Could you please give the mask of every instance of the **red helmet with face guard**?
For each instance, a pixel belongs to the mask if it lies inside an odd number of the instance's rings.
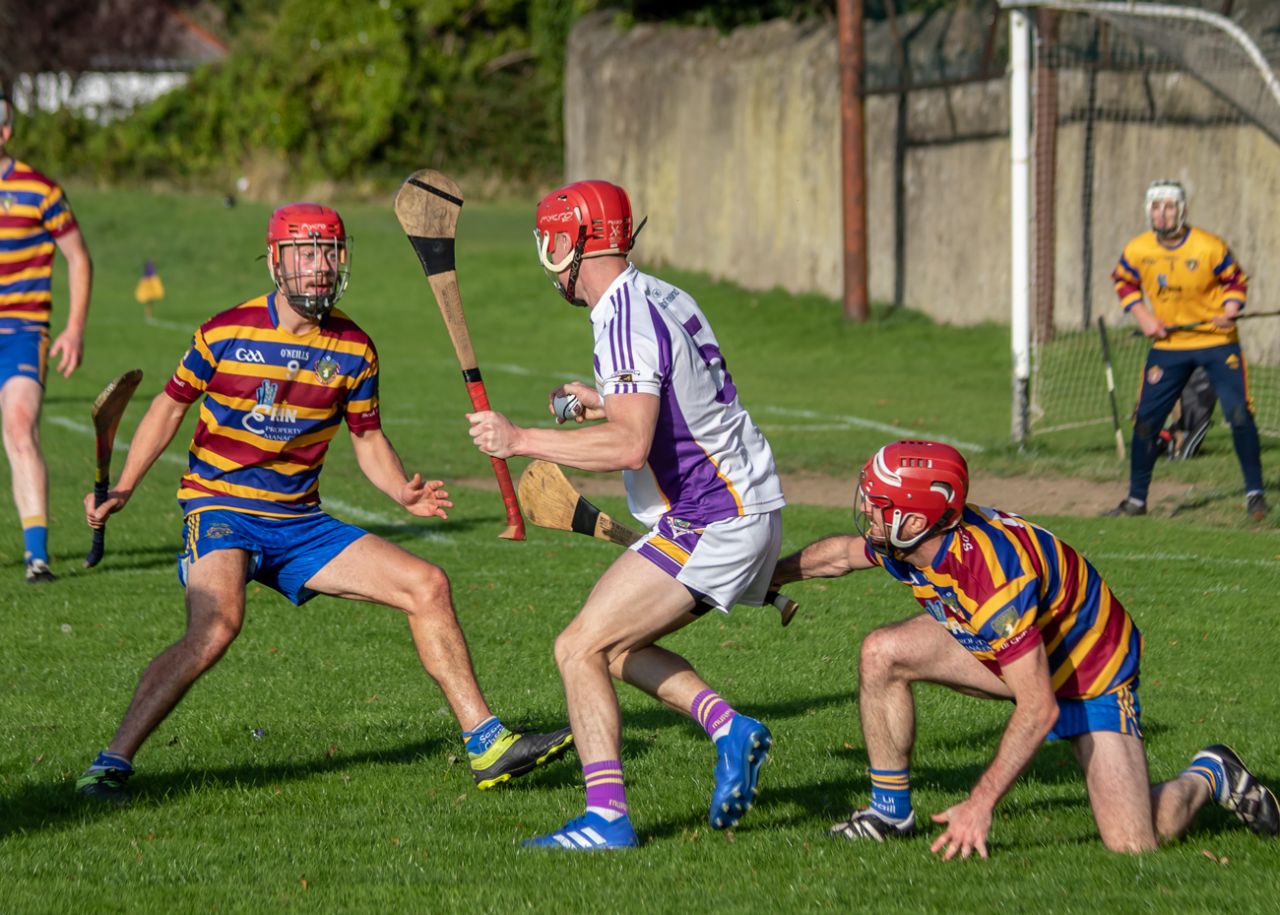
[[[345,292],[349,275],[349,242],[342,219],[335,210],[313,203],[296,203],[277,208],[269,218],[267,235],[269,272],[277,287],[296,311],[310,318],[323,319]],[[285,256],[285,248],[293,249],[291,255]]]
[[[881,552],[910,550],[930,535],[954,526],[961,518],[968,493],[969,475],[965,458],[953,446],[931,441],[905,440],[884,446],[864,465],[859,480],[859,514],[869,514],[871,509],[879,509],[882,515],[883,537],[871,538],[869,519],[859,519],[859,528],[873,548]],[[903,524],[912,513],[922,515],[926,524],[921,531],[910,537],[903,534]]]
[[[573,303],[573,292],[582,258],[602,256],[626,256],[632,248],[639,229],[633,232],[632,213],[628,195],[622,187],[603,180],[586,180],[572,183],[544,196],[537,206],[535,220],[535,238],[540,262],[564,297]],[[558,261],[553,261],[557,236],[562,233],[568,235],[572,249]],[[567,285],[561,286],[558,274],[567,269],[571,270]]]

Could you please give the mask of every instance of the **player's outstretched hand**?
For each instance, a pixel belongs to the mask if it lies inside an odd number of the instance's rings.
[[[503,415],[494,411],[482,411],[465,415],[471,423],[469,433],[477,447],[486,454],[501,459],[506,459],[513,456],[516,441],[520,430]]]
[[[131,493],[115,490],[110,490],[105,501],[100,505],[95,505],[95,495],[92,491],[85,495],[84,502],[87,525],[94,530],[104,527],[108,516],[121,510],[127,502]]]
[[[399,501],[406,510],[419,517],[432,517],[449,518],[445,510],[454,506],[448,499],[448,493],[443,487],[443,482],[439,480],[424,481],[419,473],[415,473],[412,478],[406,481],[400,493]]]
[[[83,356],[83,337],[80,333],[67,329],[56,338],[49,351],[49,357],[58,357],[57,371],[65,377],[70,377],[80,364]]]
[[[931,851],[935,853],[942,852],[943,860],[951,860],[958,853],[962,859],[967,859],[975,850],[983,860],[988,858],[986,839],[991,826],[992,814],[988,807],[971,799],[966,800],[932,816],[934,823],[947,823],[947,829],[931,844]]]

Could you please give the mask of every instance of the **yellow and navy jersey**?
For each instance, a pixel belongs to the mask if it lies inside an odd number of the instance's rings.
[[[931,567],[924,570],[866,549],[866,556],[898,580],[910,585],[918,602],[968,651],[999,677],[1003,666],[1043,644],[1055,693],[1061,699],[1085,699],[1104,695],[1136,680],[1142,648],[1141,632],[1099,574],[1081,555],[1050,532],[1022,518],[996,509],[967,505],[960,524],[948,532]]]
[[[299,337],[279,328],[275,292],[220,313],[200,326],[164,392],[178,402],[191,403],[205,395],[177,496],[186,515],[212,507],[274,517],[291,517],[320,510],[318,479],[330,443],[344,418],[353,433],[380,428],[377,352],[369,336],[343,313],[335,309],[315,331]]]
[[[1235,260],[1225,241],[1214,234],[1193,227],[1189,229],[1181,242],[1172,248],[1162,244],[1152,230],[1137,236],[1126,245],[1112,276],[1117,294],[1126,313],[1145,298],[1154,316],[1167,326],[1209,321],[1222,313],[1225,304],[1234,300],[1243,311],[1247,298],[1247,276]],[[1195,330],[1174,331],[1167,339],[1153,342],[1154,348],[1179,350],[1203,348],[1238,341],[1237,331],[1215,328],[1207,325]]]
[[[15,330],[48,328],[52,301],[52,277],[56,240],[78,227],[61,187],[21,161],[11,160],[6,168],[0,172],[0,332],[10,332]]]

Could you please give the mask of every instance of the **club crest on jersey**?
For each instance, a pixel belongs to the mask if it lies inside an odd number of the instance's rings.
[[[1163,377],[1163,369],[1159,366],[1152,366],[1148,368],[1146,375],[1147,382],[1152,385],[1158,384]]]
[[[0,209],[7,213],[11,210],[16,203],[16,197],[10,193],[6,192],[0,195]]]
[[[314,371],[319,381],[325,384],[329,384],[337,375],[339,369],[339,365],[337,361],[327,356],[320,359],[314,367]]]
[[[1008,638],[1014,633],[1019,617],[1016,607],[1009,606],[999,612],[991,621],[990,626],[999,638]]]
[[[1186,261],[1187,270],[1191,271],[1195,271],[1198,265],[1198,260],[1193,258],[1188,258]]]

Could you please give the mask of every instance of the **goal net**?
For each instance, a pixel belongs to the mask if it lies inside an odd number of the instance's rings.
[[[1250,312],[1270,311],[1280,306],[1280,83],[1280,4],[1270,0],[1208,0],[1160,3],[1059,0],[1000,0],[1003,6],[1023,8],[1033,27],[1033,115],[1031,232],[1032,372],[1028,421],[1034,434],[1096,426],[1100,442],[1109,440],[1112,415],[1104,371],[1098,318],[1106,325],[1122,423],[1134,408],[1149,342],[1133,334],[1136,325],[1121,312],[1109,277],[1127,240],[1146,229],[1143,199],[1146,186],[1155,179],[1178,179],[1188,190],[1188,222],[1224,237],[1250,278]],[[1240,323],[1259,428],[1265,435],[1280,436],[1280,316]]]

